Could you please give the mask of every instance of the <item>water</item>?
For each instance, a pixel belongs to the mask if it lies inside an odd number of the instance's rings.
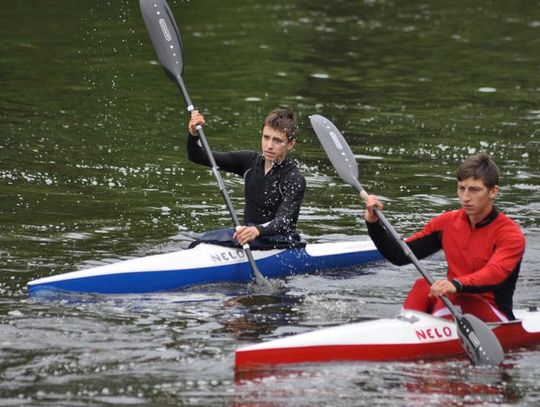
[[[25,284],[30,280],[94,265],[184,248],[205,229],[231,224],[210,172],[187,162],[184,148],[187,117],[179,93],[158,66],[135,1],[56,1],[54,9],[36,1],[17,2],[3,9],[0,19],[0,383],[0,405],[435,405],[537,405],[540,400],[540,350],[512,353],[500,368],[474,368],[465,360],[395,363],[348,363],[285,367],[258,376],[234,377],[233,350],[242,345],[320,327],[394,315],[417,273],[410,267],[399,269],[384,263],[323,275],[297,276],[284,280],[286,293],[275,297],[255,295],[248,285],[221,285],[143,296],[90,296],[41,301],[28,300]],[[540,22],[539,2],[456,1],[426,2],[362,1],[277,1],[267,4],[254,1],[171,1],[185,47],[185,81],[194,103],[202,109],[208,121],[207,134],[214,149],[258,148],[260,121],[274,106],[286,104],[297,110],[301,126],[300,142],[294,153],[309,184],[299,226],[304,238],[311,242],[357,238],[365,233],[358,196],[336,177],[309,126],[309,114],[322,113],[342,129],[358,159],[363,185],[385,199],[389,220],[405,235],[436,214],[456,206],[454,172],[462,157],[482,149],[492,154],[504,173],[498,206],[522,225],[527,237],[527,250],[515,299],[517,308],[538,304],[540,246],[539,83],[537,72]],[[242,183],[237,178],[225,177],[236,208],[242,208]],[[435,256],[424,263],[436,276],[444,273],[443,257]]]

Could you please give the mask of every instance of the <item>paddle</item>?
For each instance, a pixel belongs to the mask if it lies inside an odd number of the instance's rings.
[[[502,348],[497,338],[485,323],[473,315],[469,314],[461,314],[445,295],[440,297],[454,317],[458,328],[458,336],[467,355],[473,364],[486,365],[498,365],[504,360],[504,354]],[[367,200],[368,195],[358,180],[358,166],[353,154],[343,136],[335,126],[327,119],[319,115],[314,115],[310,117],[311,124],[325,151],[340,177],[359,192],[363,200]],[[424,268],[406,243],[398,234],[379,209],[374,207],[375,213],[396,242],[400,245],[404,253],[427,281],[431,285],[434,281],[428,271]]]
[[[182,77],[183,71],[183,50],[178,28],[170,8],[165,0],[140,0],[140,9],[157,56],[168,77],[177,84],[183,96],[189,113],[193,112],[195,108],[192,103]],[[201,142],[209,160],[213,173],[231,216],[234,224],[237,229],[241,226],[214,158],[201,125],[196,127]],[[243,244],[243,248],[254,276],[256,283],[267,290],[275,291],[274,287],[259,271],[251,252],[249,244]]]

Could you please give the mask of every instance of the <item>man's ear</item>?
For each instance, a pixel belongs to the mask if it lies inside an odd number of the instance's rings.
[[[294,139],[292,140],[290,140],[287,145],[287,150],[290,151],[293,149],[296,143],[296,140]]]
[[[496,185],[489,191],[489,195],[491,199],[494,199],[498,194],[500,190],[499,186],[497,185]]]

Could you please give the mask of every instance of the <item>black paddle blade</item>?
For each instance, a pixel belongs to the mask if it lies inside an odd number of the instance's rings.
[[[158,58],[166,73],[178,85],[183,73],[183,50],[180,35],[173,15],[166,1],[164,0],[140,0],[140,7],[143,18]]]
[[[348,144],[341,133],[331,121],[320,115],[311,115],[310,120],[311,124],[329,159],[340,177],[346,182],[360,192],[364,189],[358,180],[359,173],[356,160]]]
[[[473,315],[469,314],[465,314],[456,319],[458,331],[458,336],[469,359],[476,365],[499,365],[504,359],[504,353],[499,341],[490,328],[482,321]]]

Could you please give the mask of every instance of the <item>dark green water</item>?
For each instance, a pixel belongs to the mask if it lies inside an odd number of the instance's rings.
[[[233,294],[249,294],[249,288],[218,286],[167,294],[83,299],[79,301],[37,302],[28,299],[25,286],[29,280],[107,262],[185,248],[199,233],[231,222],[210,172],[188,162],[184,150],[187,116],[179,93],[158,65],[135,1],[33,1],[10,3],[0,13],[0,404],[5,405],[385,405],[537,405],[540,400],[540,354],[537,349],[512,355],[503,367],[489,370],[473,368],[466,362],[331,365],[279,370],[269,377],[235,383],[232,356],[237,346],[317,327],[395,314],[416,273],[413,268],[398,269],[385,263],[329,275],[301,276],[284,280],[288,293],[280,298],[252,297],[241,304],[226,305]],[[301,142],[294,153],[309,184],[298,227],[307,241],[350,239],[365,235],[358,196],[335,175],[309,126],[308,115],[319,112],[330,119],[342,130],[357,155],[364,187],[386,198],[387,214],[398,230],[408,234],[436,213],[456,207],[454,170],[469,153],[483,149],[493,155],[504,174],[498,206],[521,224],[529,241],[515,300],[517,308],[538,304],[540,246],[540,3],[536,1],[272,1],[171,1],[183,37],[186,81],[192,100],[207,116],[207,136],[214,149],[259,148],[260,120],[276,105],[291,105],[301,122]],[[236,208],[242,209],[242,182],[234,177],[225,177]],[[435,274],[444,270],[443,258],[436,256],[425,263]]]

